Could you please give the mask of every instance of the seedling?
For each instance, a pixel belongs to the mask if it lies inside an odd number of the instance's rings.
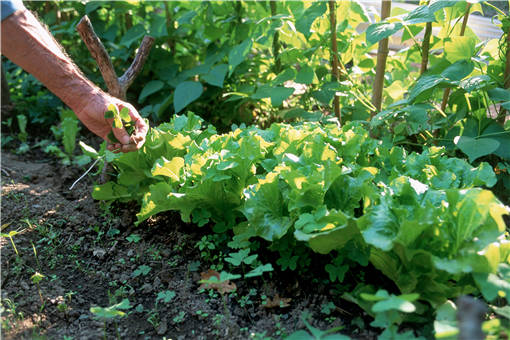
[[[127,241],[131,243],[138,243],[141,239],[140,235],[136,234],[132,234],[127,237],[126,238]]]
[[[151,271],[151,267],[150,267],[146,265],[141,265],[134,271],[132,275],[133,277],[137,277],[141,275],[145,276]]]
[[[325,339],[332,340],[348,340],[351,338],[342,334],[334,334],[341,330],[343,326],[333,328],[323,331],[312,326],[310,324],[307,320],[309,316],[309,312],[304,311],[301,317],[303,322],[308,330],[308,332],[304,330],[300,330],[293,333],[285,339],[292,340],[300,340],[304,339],[317,340]]]
[[[114,319],[119,317],[123,317],[127,314],[121,310],[127,310],[133,307],[130,304],[129,299],[125,298],[120,303],[107,307],[91,307],[90,312],[97,318],[102,319],[104,323],[103,328],[104,332],[103,335],[103,339],[107,340],[106,329],[106,321],[109,319]],[[120,336],[117,323],[115,321],[115,326],[117,339],[120,339]]]
[[[163,291],[158,293],[156,300],[156,304],[158,301],[162,301],[164,303],[169,303],[176,295],[177,294],[173,291],[166,290],[168,291]]]
[[[32,282],[37,285],[38,291],[42,305],[41,307],[41,311],[44,307],[44,301],[40,287],[39,283],[45,276],[39,273],[40,272],[35,272],[31,277]]]
[[[20,232],[16,231],[11,231],[8,233],[0,233],[1,238],[2,237],[9,238],[10,241],[17,256],[19,256],[18,250],[17,249],[13,240],[13,236],[17,235]],[[6,223],[1,226],[1,230],[3,231],[4,229],[10,225],[10,223]]]
[[[186,313],[184,311],[180,311],[178,315],[173,318],[172,320],[174,324],[178,324],[183,322],[186,316]]]
[[[108,111],[105,112],[105,119],[113,119],[112,128],[120,129],[124,128],[129,135],[133,133],[135,128],[134,123],[131,118],[128,108],[124,107],[119,111],[117,106],[114,104],[108,104]],[[107,137],[111,142],[116,143],[120,143],[111,130]]]

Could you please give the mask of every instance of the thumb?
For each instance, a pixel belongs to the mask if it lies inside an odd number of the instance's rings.
[[[120,144],[129,144],[130,142],[130,137],[129,135],[124,128],[118,128],[112,127],[112,131],[115,137],[116,137]]]

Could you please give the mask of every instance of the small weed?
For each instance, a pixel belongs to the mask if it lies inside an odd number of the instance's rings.
[[[178,315],[175,316],[172,320],[174,324],[178,324],[184,322],[186,316],[186,312],[182,311],[180,311]]]
[[[38,293],[42,304],[41,309],[45,308],[44,307],[44,301],[40,287],[39,283],[43,280],[45,276],[41,274],[38,271],[31,276],[31,281],[35,284],[37,285]]]
[[[158,301],[162,301],[164,303],[169,303],[176,295],[175,291],[171,291],[167,290],[165,291],[159,292],[156,299],[156,303],[158,303]]]
[[[105,340],[107,339],[106,330],[106,319],[112,319],[120,317],[125,317],[126,313],[122,311],[132,308],[128,299],[124,299],[119,303],[106,308],[100,307],[91,307],[90,311],[97,319],[102,319],[104,323],[103,326],[103,337]],[[115,322],[116,335],[117,339],[120,339],[117,322]]]
[[[160,255],[160,250],[158,249],[153,245],[151,245],[147,250],[147,252],[152,260],[155,261],[160,261],[162,258],[161,253]]]
[[[337,308],[336,307],[333,302],[329,301],[330,302],[324,303],[321,306],[321,313],[326,315],[330,315],[332,311],[333,311]]]
[[[257,290],[254,288],[253,288],[249,290],[248,294],[241,296],[238,300],[239,305],[243,308],[247,307],[245,306],[250,306],[254,304],[253,300],[251,299],[257,295]]]
[[[156,329],[159,327],[160,323],[160,319],[159,312],[155,309],[150,311],[149,312],[147,315],[147,321]]]
[[[12,327],[12,323],[16,323],[16,322],[24,319],[24,315],[22,311],[17,311],[16,303],[15,305],[14,301],[8,298],[5,298],[0,301],[0,313],[3,315],[6,311],[7,315],[6,317],[2,317],[1,322],[1,330],[10,330]]]
[[[194,313],[200,318],[198,319],[205,319],[210,315],[207,313],[202,311],[202,310],[198,310]]]
[[[141,239],[140,235],[136,234],[132,234],[127,237],[126,236],[126,240],[130,243],[138,243]]]
[[[141,275],[145,276],[151,271],[151,267],[150,267],[146,265],[141,265],[134,271],[132,275],[133,277],[137,277]]]

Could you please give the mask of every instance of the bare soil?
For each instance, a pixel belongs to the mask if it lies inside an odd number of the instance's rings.
[[[308,313],[311,324],[321,329],[343,326],[342,332],[356,338],[371,339],[375,333],[365,326],[369,321],[357,307],[336,297],[333,287],[326,285],[327,280],[317,280],[292,273],[275,271],[258,278],[236,280],[236,292],[221,294],[215,290],[200,289],[201,274],[220,262],[216,259],[204,257],[196,245],[204,236],[212,234],[211,229],[183,223],[175,213],[162,214],[136,227],[133,223],[138,207],[132,204],[105,207],[90,197],[94,181],[88,176],[70,192],[69,187],[84,170],[63,165],[42,155],[32,153],[17,155],[3,151],[2,156],[2,189],[1,193],[2,233],[18,231],[12,238],[15,248],[8,237],[1,237],[1,256],[2,338],[7,339],[96,339],[100,338],[145,339],[279,339],[299,329],[304,329],[303,313]],[[89,309],[94,306],[108,307],[127,298],[131,304],[125,316],[102,322]],[[282,297],[280,306],[267,309],[267,302],[274,301],[276,296]],[[45,275],[38,286],[33,279],[35,272]],[[333,302],[333,308],[324,309],[328,302]],[[309,268],[312,276],[315,268]]]

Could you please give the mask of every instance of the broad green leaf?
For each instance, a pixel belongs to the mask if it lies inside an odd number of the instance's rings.
[[[391,295],[388,299],[376,302],[373,306],[372,309],[373,312],[378,313],[394,310],[406,313],[413,313],[416,309],[415,305],[407,299],[402,298],[401,296],[397,296]],[[414,301],[419,295],[414,293],[413,297],[415,298],[410,301]]]
[[[314,72],[313,68],[307,65],[302,65],[301,68],[297,74],[295,81],[298,83],[305,84],[310,84],[313,82],[315,73]]]
[[[85,4],[85,14],[87,14],[87,15],[104,5],[104,2],[102,1],[90,1]]]
[[[493,301],[498,297],[504,297],[508,300],[510,300],[510,276],[504,277],[501,275],[490,273],[474,273],[473,276],[483,295],[485,299],[489,301]]]
[[[474,55],[476,42],[474,38],[466,36],[459,36],[454,38],[450,41],[445,41],[445,47],[446,59],[452,63],[461,60],[470,60],[473,55]]]
[[[219,87],[223,87],[224,80],[226,75],[228,71],[228,65],[226,64],[220,64],[211,69],[209,73],[203,76],[203,79],[208,83],[215,86]]]
[[[200,97],[203,91],[202,83],[191,81],[186,81],[181,83],[176,87],[174,95],[174,109],[176,113],[180,112],[184,108],[191,103]]]
[[[141,24],[137,24],[129,29],[120,41],[120,45],[122,45],[126,47],[130,47],[132,43],[133,43],[143,37],[146,31],[145,30],[144,26]]]
[[[184,159],[180,157],[175,157],[169,161],[163,158],[156,161],[152,170],[152,175],[155,176],[162,175],[170,178],[172,182],[179,182],[182,168],[184,167]]]
[[[478,76],[473,76],[463,80],[460,82],[459,86],[467,92],[470,93],[470,92],[483,90],[490,86],[492,81],[490,77],[486,75],[480,75]],[[490,93],[489,96],[490,98]]]
[[[139,96],[138,101],[139,103],[143,103],[146,98],[152,94],[156,93],[164,87],[164,82],[163,82],[159,80],[152,80],[147,83],[142,90]]]
[[[510,306],[506,305],[508,306],[500,307],[492,306],[492,310],[493,309],[495,313],[508,319],[510,319]]]
[[[125,313],[121,311],[113,309],[104,308],[100,307],[90,307],[90,312],[100,318],[104,318],[107,319],[117,317],[121,317],[125,316]]]
[[[258,185],[245,192],[246,201],[241,210],[248,221],[249,226],[254,229],[255,233],[259,236],[269,241],[278,239],[284,236],[293,224],[292,219],[285,214],[284,199],[279,187],[277,178],[273,178],[264,180]]]
[[[433,12],[430,8],[431,7],[427,6],[423,5],[424,6],[419,6],[414,9],[406,15],[403,19],[403,23],[406,25],[413,25],[421,23],[432,22],[436,21],[435,20],[435,16]]]
[[[117,184],[113,182],[108,182],[102,185],[95,186],[92,193],[92,197],[97,200],[104,200],[108,201],[118,199],[128,198],[132,196],[131,195],[126,187]]]
[[[427,91],[431,89],[441,87],[450,84],[448,80],[443,77],[436,75],[425,75],[420,77],[415,85],[411,90],[409,96],[409,101],[412,102]]]
[[[440,75],[451,80],[456,81],[461,80],[466,77],[472,72],[474,68],[474,64],[468,60],[463,59],[457,61],[444,70]]]
[[[385,38],[387,38],[395,33],[401,29],[402,29],[403,25],[397,22],[393,23],[382,22],[380,23],[376,23],[369,26],[366,31],[366,37],[368,45],[372,45],[376,43]]]
[[[262,276],[264,272],[270,272],[274,270],[271,264],[269,263],[270,264],[261,265],[255,268],[249,272],[244,275],[244,278],[248,278],[253,277]]]
[[[484,129],[480,139],[490,138],[490,139],[498,141],[500,144],[499,148],[494,151],[493,153],[498,156],[505,160],[510,161],[510,131],[506,131],[501,125],[493,121]]]
[[[307,8],[299,18],[296,18],[296,27],[297,31],[301,33],[308,39],[311,34],[311,27],[315,20],[326,12],[327,6],[326,2],[318,1],[320,2],[313,2],[311,6]]]
[[[168,20],[164,17],[165,16],[155,15],[152,22],[150,30],[150,35],[155,38],[160,38],[168,36],[167,25],[166,20]]]
[[[280,106],[286,98],[293,94],[294,90],[293,88],[289,88],[281,86],[269,87],[264,86],[259,88],[256,93],[251,96],[254,99],[271,98],[271,104],[274,106]]]
[[[165,211],[177,209],[178,206],[177,203],[179,196],[178,194],[172,194],[172,187],[168,184],[164,182],[157,182],[159,183],[150,186],[150,190],[146,192],[143,198],[142,206],[139,213],[137,214],[138,220],[136,224],[140,223],[151,216],[155,215],[160,212]]]
[[[317,210],[315,214],[302,214],[295,224],[296,231],[293,233],[297,240],[304,241],[308,241],[310,246],[314,251],[325,255],[335,249],[340,250],[350,239],[359,234],[359,231],[354,224],[345,214],[340,211],[326,211],[326,207],[324,206]]]
[[[470,163],[477,159],[484,156],[491,154],[499,148],[500,144],[497,140],[489,138],[482,138],[476,139],[471,137],[465,136],[457,136],[454,140],[454,142],[460,150],[468,156]]]
[[[283,84],[286,81],[295,79],[296,75],[296,70],[293,68],[287,68],[285,69],[277,75],[277,76],[272,82],[272,84],[277,85]]]
[[[64,149],[67,155],[72,156],[75,149],[76,143],[76,136],[79,129],[78,124],[78,120],[74,118],[65,118],[61,123],[63,131],[63,141]]]
[[[236,67],[242,62],[243,62],[250,51],[251,48],[253,43],[251,39],[246,39],[240,44],[236,46],[231,49],[228,56],[229,68],[229,77],[233,73]]]
[[[291,334],[287,337],[286,336],[286,340],[309,340],[314,338],[307,332],[303,330],[299,330]]]
[[[433,0],[429,6],[430,10],[433,12],[435,12],[444,8],[451,7],[457,4],[459,2],[456,0]]]
[[[488,94],[490,99],[496,101],[510,101],[510,90],[508,89],[499,88],[495,88],[487,91],[487,95]]]

